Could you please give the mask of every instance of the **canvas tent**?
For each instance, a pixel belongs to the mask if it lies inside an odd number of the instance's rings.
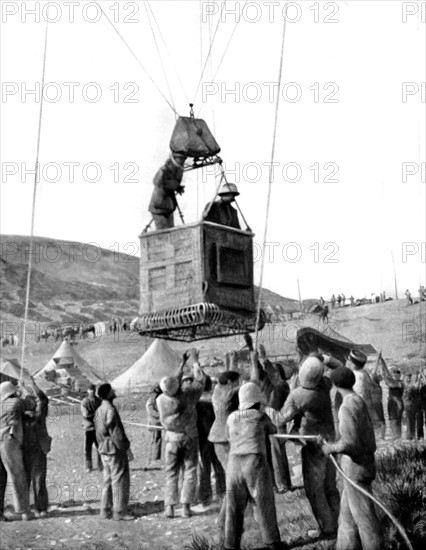
[[[10,381],[14,383],[20,379],[21,373],[21,367],[18,359],[12,358],[8,359],[8,358],[1,357],[0,368],[0,383],[6,381]],[[23,378],[25,383],[30,382],[30,375],[28,371],[24,367],[23,374]]]
[[[6,358],[2,357],[0,364],[0,383],[5,381],[9,381],[16,384],[20,380],[21,374],[21,366],[19,361],[15,358]],[[51,383],[46,380],[39,380],[37,385],[39,386],[41,390],[47,393],[51,392],[55,388],[54,384]],[[23,371],[23,381],[26,386],[31,385],[30,375],[29,371],[24,368]]]
[[[69,342],[64,340],[53,356],[43,368],[36,373],[34,377],[38,384],[38,380],[47,380],[59,386],[68,388],[77,391],[85,391],[90,384],[99,384],[103,381],[94,371],[87,361],[84,360],[77,352],[74,345]]]
[[[112,387],[119,393],[134,392],[147,390],[151,387],[163,377],[174,374],[179,365],[181,358],[179,354],[171,348],[165,340],[156,339],[142,356],[128,369],[111,382]]]

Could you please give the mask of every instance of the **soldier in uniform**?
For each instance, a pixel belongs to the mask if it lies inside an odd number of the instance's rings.
[[[206,205],[203,215],[203,220],[232,227],[237,229],[241,229],[238,217],[238,213],[231,203],[235,201],[235,197],[239,195],[239,193],[236,185],[231,183],[224,183],[218,193],[220,200],[210,203]]]
[[[158,171],[153,179],[154,189],[148,209],[151,213],[157,230],[170,228],[174,227],[174,212],[177,207],[176,193],[181,194],[184,192],[184,188],[181,184],[184,171],[183,167],[187,156],[178,153],[173,153],[165,163]]]
[[[346,367],[339,367],[330,374],[330,378],[343,399],[339,412],[339,421],[340,439],[334,443],[325,442],[322,446],[322,450],[326,456],[332,453],[337,453],[341,455],[340,466],[348,477],[369,492],[376,473],[375,459],[374,455],[376,447],[373,425],[364,400],[353,391],[355,376],[353,372]],[[336,550],[360,549],[367,550],[382,550],[382,538],[380,524],[376,515],[373,502],[366,496],[351,485],[348,481],[344,480],[341,498]]]

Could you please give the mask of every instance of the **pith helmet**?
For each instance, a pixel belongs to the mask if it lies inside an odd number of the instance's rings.
[[[179,382],[177,378],[172,376],[166,376],[161,379],[160,383],[160,387],[163,393],[168,395],[172,397],[178,392],[179,386]]]
[[[301,386],[306,389],[314,389],[320,382],[324,372],[324,365],[322,361],[315,357],[308,357],[303,363],[299,371],[299,378]]]
[[[14,384],[9,381],[5,381],[0,384],[0,401],[2,401],[6,399],[17,392],[18,388]]]
[[[239,409],[241,410],[249,408],[255,404],[260,403],[262,399],[260,387],[256,384],[252,382],[247,382],[240,388],[238,393],[239,403]]]
[[[237,196],[240,194],[236,185],[232,183],[224,183],[221,188],[218,194],[220,196],[227,194],[234,194],[232,195]]]

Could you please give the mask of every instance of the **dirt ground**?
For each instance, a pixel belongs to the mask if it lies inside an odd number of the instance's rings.
[[[48,457],[48,489],[51,507],[48,518],[24,522],[15,520],[1,524],[1,549],[39,550],[54,549],[115,550],[121,549],[138,550],[176,550],[191,549],[192,534],[202,534],[211,542],[218,542],[218,532],[214,521],[218,511],[218,503],[215,499],[207,509],[200,505],[194,506],[194,516],[188,519],[177,517],[172,520],[164,518],[163,487],[165,474],[160,467],[146,470],[150,436],[146,429],[126,423],[146,421],[143,401],[130,401],[121,397],[118,401],[135,458],[130,464],[131,486],[130,510],[136,517],[133,521],[117,522],[99,519],[102,473],[95,470],[89,474],[84,472],[82,423],[77,404],[68,408],[51,407],[48,428],[53,439],[52,450]],[[314,532],[317,527],[304,492],[301,474],[300,447],[289,442],[288,453],[292,474],[293,492],[276,496],[277,515],[282,539],[291,544],[293,548],[309,548],[311,543],[313,548],[331,548],[330,543],[316,541]],[[243,547],[249,549],[262,548],[261,542],[254,519],[248,516]],[[11,495],[6,493],[7,515],[12,516]],[[381,446],[391,444],[389,440]]]
[[[102,473],[95,471],[89,474],[84,472],[82,423],[78,405],[63,408],[51,405],[48,428],[53,439],[52,450],[48,457],[48,487],[51,506],[48,518],[23,522],[15,520],[0,524],[0,549],[41,550],[56,549],[113,550],[123,549],[172,550],[192,549],[192,534],[203,534],[210,542],[218,540],[215,522],[219,504],[215,501],[206,509],[196,505],[193,517],[186,519],[177,518],[170,520],[163,517],[163,494],[164,474],[161,469],[146,470],[150,435],[145,429],[131,424],[125,424],[135,458],[131,463],[131,509],[136,517],[133,521],[121,522],[98,519],[102,479]],[[419,367],[425,350],[424,305],[407,307],[404,301],[333,311],[331,317],[343,334],[357,342],[371,342],[378,350],[382,348],[386,360],[411,370]],[[292,473],[292,481],[297,490],[283,495],[275,495],[281,538],[295,548],[332,550],[333,542],[320,542],[314,538],[316,525],[302,487],[300,459],[300,448],[289,442],[288,452]],[[108,336],[97,342],[82,342],[78,344],[78,352],[110,380],[134,363],[145,350],[147,343],[142,340],[115,340]],[[33,372],[48,361],[60,344],[33,343],[27,346],[28,356],[27,366]],[[143,398],[120,398],[118,402],[122,419],[128,422],[143,422],[146,418]],[[283,334],[290,335],[295,327],[280,328],[281,337],[264,342],[270,354],[294,352],[294,340],[283,338]],[[202,358],[222,355],[230,349],[242,347],[242,343],[211,341],[200,344]],[[242,547],[252,550],[262,546],[254,519],[248,518]],[[2,350],[6,357],[21,357],[19,348]],[[317,318],[312,316],[297,323],[313,326]],[[6,494],[7,514],[11,513],[11,494]],[[382,445],[393,446],[389,439]]]

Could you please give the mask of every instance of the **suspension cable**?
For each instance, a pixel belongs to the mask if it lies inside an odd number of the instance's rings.
[[[35,213],[37,190],[37,186],[39,174],[39,158],[42,118],[44,99],[44,90],[46,66],[47,45],[48,33],[48,20],[46,23],[43,58],[40,105],[36,152],[35,171],[33,189],[31,221],[29,248],[29,254],[26,287],[26,292],[24,314],[24,320],[22,338],[20,379],[22,382],[24,371],[24,363],[26,343],[26,329],[28,317],[30,285],[32,265],[33,247],[34,235]]]
[[[219,17],[210,45],[205,61],[203,67],[199,80],[194,96],[192,103],[195,104],[198,93],[204,74],[207,64],[211,54],[212,49],[217,33],[220,23],[221,23],[223,10],[227,0],[223,0],[225,1],[221,4],[221,11],[219,15]]]
[[[156,17],[149,0],[145,0],[151,13],[153,19],[155,24],[164,46],[169,57],[174,71],[186,100],[186,104],[191,103],[184,87],[181,79],[174,62],[173,58],[167,45],[158,23]]]
[[[215,79],[224,59],[238,26],[242,18],[238,18],[236,22],[233,30],[228,41],[223,54],[217,67],[213,77],[213,81],[215,81]],[[246,4],[248,0],[245,0],[242,10],[244,10],[245,4]]]
[[[213,14],[209,13],[208,18],[209,43],[209,51],[211,51],[212,45],[212,36],[213,18]],[[210,55],[209,60],[209,73],[210,81],[213,81],[213,57],[214,56]],[[217,134],[216,133],[215,113],[214,106],[214,100],[212,103],[212,119],[213,135]]]
[[[269,170],[269,180],[266,211],[263,244],[263,252],[261,262],[261,266],[258,296],[255,331],[255,335],[256,349],[258,346],[258,337],[261,309],[261,302],[263,281],[265,254],[265,247],[267,236],[269,214],[273,175],[273,170],[275,154],[276,136],[277,131],[278,115],[280,100],[280,93],[277,93],[273,135],[271,157],[271,162]],[[278,91],[281,87],[285,40],[286,32],[286,18],[284,18],[283,23],[281,50],[278,83]]]
[[[175,112],[175,116],[177,119],[177,116],[175,104],[166,71],[164,65],[162,57],[155,34],[150,15],[148,9],[147,2],[148,1],[144,0],[144,6],[152,35],[156,48],[160,62],[160,63],[166,83],[170,98],[173,108]]]
[[[157,90],[172,110],[178,117],[178,114],[176,110],[170,102],[157,84],[143,65],[139,59],[130,46],[119,31],[103,9],[99,2],[96,3],[105,17],[116,33],[120,38],[136,61],[141,68],[147,76]]]

